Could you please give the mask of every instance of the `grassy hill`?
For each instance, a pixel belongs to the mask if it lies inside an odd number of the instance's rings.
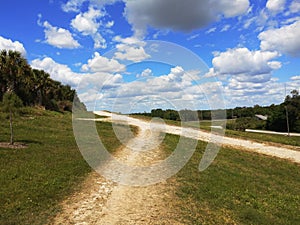
[[[170,181],[170,185],[174,185],[179,202],[169,203],[178,210],[178,220],[187,221],[187,224],[300,224],[299,210],[300,206],[300,165],[287,161],[252,153],[225,148],[221,150],[214,163],[205,171],[200,173],[197,168],[207,143],[199,142],[196,152],[189,163]],[[72,129],[71,113],[61,113],[28,108],[15,120],[15,141],[24,143],[29,147],[22,149],[12,149],[0,148],[0,224],[48,224],[52,217],[61,210],[59,203],[65,198],[80,189],[81,183],[91,170],[81,155],[76,145]],[[114,134],[111,124],[99,122],[97,125],[101,139],[109,150],[113,151],[121,145]],[[4,113],[0,113],[0,142],[7,141],[9,137],[9,124]],[[162,145],[168,155],[172,152],[178,141],[178,136],[167,135]]]

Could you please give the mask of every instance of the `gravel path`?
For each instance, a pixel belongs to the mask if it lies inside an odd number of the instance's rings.
[[[286,147],[273,146],[266,144],[248,140],[238,139],[239,138],[223,137],[197,129],[191,128],[185,128],[163,124],[157,123],[157,124],[148,122],[122,115],[112,114],[107,112],[101,111],[97,111],[99,112],[94,112],[95,114],[108,117],[106,120],[123,123],[125,123],[139,127],[143,127],[156,126],[157,129],[163,132],[182,136],[207,142],[211,142],[219,144],[237,149],[242,149],[259,153],[280,158],[290,160],[295,162],[300,163],[300,151],[293,150]]]

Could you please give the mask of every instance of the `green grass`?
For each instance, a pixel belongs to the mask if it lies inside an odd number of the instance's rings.
[[[300,137],[292,136],[288,137],[288,136],[279,135],[275,134],[264,134],[247,132],[237,131],[226,129],[225,134],[229,137],[239,138],[249,140],[254,140],[258,142],[268,142],[294,146],[300,146]],[[182,125],[180,121],[165,120],[166,123],[170,125],[180,126],[184,126],[189,127],[201,129],[210,132],[211,130],[211,121],[189,122],[183,122]],[[143,119],[146,120],[151,120],[151,117],[141,116],[136,116],[136,115],[132,117]],[[214,121],[215,125],[219,125],[219,121]]]
[[[59,204],[64,198],[79,188],[82,181],[91,170],[81,155],[77,147],[73,134],[71,117],[70,113],[63,114],[59,113],[26,108],[23,112],[22,116],[17,118],[14,124],[16,141],[26,143],[29,147],[25,149],[6,149],[0,148],[0,224],[47,224],[50,218],[54,216],[60,209]],[[102,141],[110,152],[122,145],[114,135],[111,124],[107,123],[97,123],[97,127]],[[0,113],[0,141],[9,141],[9,124],[4,114]]]
[[[205,171],[200,173],[197,169],[206,144],[200,141],[196,152],[190,161],[176,176],[176,193],[181,202],[177,206],[178,216],[188,224],[300,224],[300,166],[291,162],[242,151],[233,150],[226,148],[222,149],[213,164]],[[70,113],[63,114],[52,112],[27,109],[27,113],[16,119],[15,127],[16,141],[28,144],[28,149],[0,149],[0,224],[46,224],[60,211],[59,204],[64,198],[80,188],[80,184],[91,170],[81,155],[74,140]],[[114,133],[111,123],[97,122],[98,133],[107,149],[112,152],[121,145]],[[4,115],[0,113],[0,141],[9,141],[9,124]],[[164,146],[168,156],[178,142],[178,137],[173,135],[166,135]],[[129,130],[124,125],[117,125],[121,132]],[[127,134],[120,138],[125,141],[132,136]],[[130,128],[133,134],[137,132],[136,128]]]
[[[203,172],[198,172],[198,166],[206,145],[205,143],[199,142],[197,149],[194,155],[187,165],[176,175],[178,185],[176,193],[181,202],[178,206],[179,217],[188,224],[300,224],[300,166],[291,162],[244,151],[240,151],[223,148],[211,166]],[[173,150],[179,138],[173,135],[167,135],[164,143],[168,152]]]

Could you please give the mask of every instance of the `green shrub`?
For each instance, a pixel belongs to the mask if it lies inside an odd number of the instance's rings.
[[[227,129],[231,130],[235,130],[244,131],[247,129],[265,129],[266,123],[265,121],[262,121],[255,118],[250,117],[247,117],[243,118],[239,118],[234,121],[227,122],[226,127]]]

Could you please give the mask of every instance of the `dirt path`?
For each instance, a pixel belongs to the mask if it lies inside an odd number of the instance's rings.
[[[284,146],[274,146],[249,140],[245,140],[236,138],[228,137],[221,137],[217,135],[196,129],[192,128],[174,126],[162,124],[151,124],[155,127],[162,132],[178,135],[207,142],[211,142],[216,143],[220,145],[229,147],[237,149],[242,149],[267,155],[290,160],[294,162],[300,163],[300,149],[294,150]],[[102,116],[107,116],[109,120],[117,121],[140,127],[149,126],[149,122],[143,121],[133,118],[122,115],[113,114],[106,112],[100,111],[95,113]]]
[[[89,224],[110,225],[117,224],[121,225],[158,224],[185,224],[183,221],[179,222],[175,206],[180,202],[175,195],[176,183],[172,178],[158,184],[142,187],[125,186],[120,184],[109,181],[94,172],[86,179],[80,192],[76,193],[64,201],[62,206],[63,210],[53,221],[54,224],[76,224],[80,225]],[[161,151],[160,144],[163,139],[162,133],[170,133],[208,142],[218,140],[219,136],[191,128],[184,128],[157,123],[151,123],[120,115],[112,114],[105,112],[96,112],[96,114],[109,117],[105,119],[98,119],[133,125],[139,127],[139,132],[137,136],[129,141],[126,146],[119,149],[114,156],[120,161],[128,165],[142,167],[152,165],[166,158],[165,153]],[[251,141],[226,137],[220,140],[223,145],[232,147],[238,149],[243,149],[290,160],[300,163],[300,151],[294,151],[283,147],[271,146]],[[127,178],[125,174],[121,180],[125,182]]]
[[[167,181],[154,185],[142,187],[135,187],[122,185],[108,181],[99,175],[92,173],[86,180],[82,188],[81,192],[75,194],[68,199],[63,204],[63,211],[54,219],[54,224],[94,224],[109,225],[118,224],[122,225],[137,224],[185,224],[176,220],[176,213],[173,206],[176,204],[175,185],[175,181],[171,179]],[[114,156],[120,161],[131,166],[149,166],[162,160],[166,157],[164,152],[160,149],[160,143],[163,138],[160,133],[143,126],[144,127],[140,127],[138,135],[127,143],[126,147],[120,148]],[[123,181],[126,181],[127,177],[123,176]]]

